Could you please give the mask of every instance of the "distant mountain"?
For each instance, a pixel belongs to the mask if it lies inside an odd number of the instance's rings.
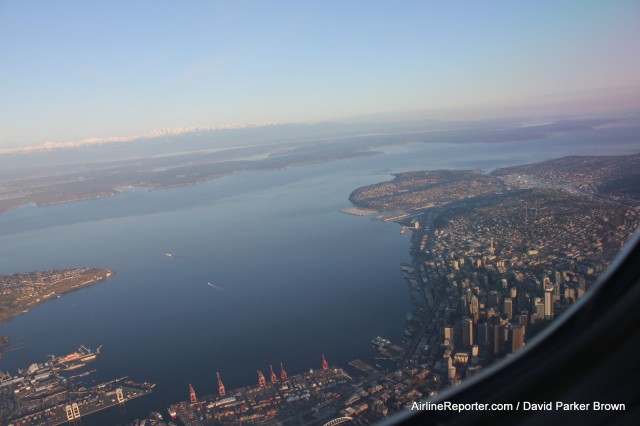
[[[215,128],[167,129],[151,132],[145,135],[104,138],[91,138],[81,141],[66,143],[46,143],[35,149],[31,146],[24,152],[5,154],[0,153],[0,169],[16,169],[25,166],[74,164],[101,161],[115,161],[138,158],[147,158],[156,156],[262,145],[301,143],[358,136],[362,134],[396,133],[439,130],[457,128],[465,125],[460,123],[442,123],[435,121],[418,121],[401,123],[359,124],[324,123],[310,124],[299,123],[262,125],[226,128]],[[66,148],[59,148],[55,146],[70,146]]]

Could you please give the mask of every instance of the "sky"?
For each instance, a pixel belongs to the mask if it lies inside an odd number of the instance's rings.
[[[64,1],[0,0],[0,149],[95,138],[136,136],[159,129],[218,126],[233,123],[243,124],[367,120],[484,118],[504,114],[541,114],[554,108],[610,109],[638,106],[640,79],[640,2],[632,0],[378,1],[374,0],[274,1]]]

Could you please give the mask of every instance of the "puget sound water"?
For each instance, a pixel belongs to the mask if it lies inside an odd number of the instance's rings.
[[[257,368],[264,371],[283,362],[290,375],[320,367],[321,353],[334,365],[344,367],[356,357],[375,362],[369,340],[378,335],[400,342],[405,316],[410,309],[407,287],[400,274],[399,264],[409,259],[410,239],[401,235],[399,226],[339,212],[349,206],[348,194],[357,187],[390,179],[390,173],[441,168],[481,168],[488,171],[500,166],[528,163],[568,155],[626,154],[640,152],[639,140],[618,135],[615,128],[559,135],[544,140],[494,144],[410,144],[382,149],[383,155],[304,166],[280,171],[246,172],[191,187],[154,191],[136,190],[114,197],[38,208],[31,206],[0,214],[0,274],[60,268],[97,267],[113,269],[116,274],[111,280],[53,299],[0,326],[0,335],[9,333],[12,345],[0,361],[0,370],[10,372],[47,359],[48,354],[63,355],[83,345],[93,348],[103,345],[102,354],[89,368],[99,370],[89,377],[97,383],[123,376],[158,384],[153,394],[127,403],[125,413],[114,408],[82,419],[84,425],[111,425],[145,417],[152,409],[164,413],[167,405],[188,398],[188,383],[201,395],[216,392],[215,372],[219,370],[228,389],[255,384]]]

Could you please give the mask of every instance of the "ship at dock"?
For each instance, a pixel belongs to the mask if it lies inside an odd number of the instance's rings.
[[[83,345],[75,351],[63,356],[50,356],[50,360],[42,363],[33,363],[27,368],[17,371],[16,375],[0,373],[0,423],[20,425],[81,425],[84,417],[114,406],[123,407],[128,401],[151,394],[156,385],[148,382],[137,382],[124,377],[101,383],[85,378],[97,370],[69,373],[65,371],[83,367],[100,353],[100,347],[95,352]],[[160,414],[153,419],[158,419]]]
[[[82,367],[87,363],[95,360],[100,353],[101,345],[94,351],[87,347],[81,345],[78,350],[69,354],[63,356],[57,357],[52,356],[51,365],[63,370],[70,370]]]

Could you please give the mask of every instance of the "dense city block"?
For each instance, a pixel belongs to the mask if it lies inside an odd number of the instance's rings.
[[[379,218],[401,217],[405,229],[412,229],[411,263],[401,265],[401,271],[408,284],[413,310],[407,317],[401,355],[390,356],[401,368],[392,374],[370,381],[370,385],[381,386],[381,396],[363,395],[362,401],[372,408],[354,417],[355,422],[369,423],[381,413],[409,407],[410,401],[437,394],[440,390],[458,383],[499,359],[523,348],[532,337],[581,299],[640,225],[640,211],[635,182],[640,165],[640,155],[615,157],[573,157],[496,171],[490,175],[483,175],[478,171],[448,172],[415,172],[398,175],[393,181],[361,188],[353,192],[350,200],[360,207],[390,211],[405,210],[404,214],[388,214]],[[401,390],[389,386],[388,380],[397,376],[406,377]],[[378,337],[376,344],[381,354],[387,353],[391,343]],[[406,396],[391,406],[386,395]],[[488,185],[493,185],[495,192],[488,191]],[[474,196],[472,187],[480,189]]]

